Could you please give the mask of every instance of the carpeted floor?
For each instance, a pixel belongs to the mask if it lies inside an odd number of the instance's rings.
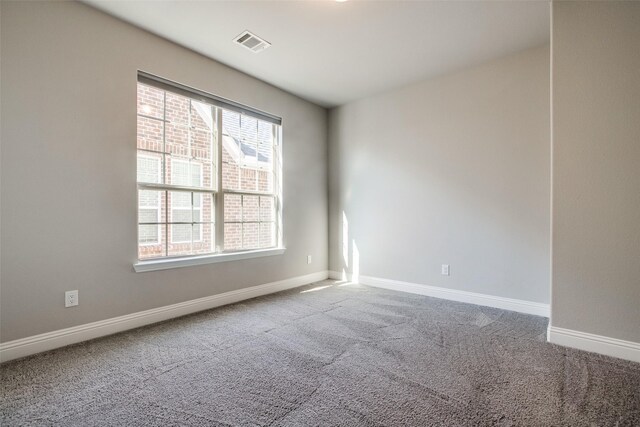
[[[640,426],[640,365],[545,344],[546,319],[506,311],[356,285],[342,285],[327,281],[45,353],[0,365],[0,425],[131,426],[139,425],[380,426],[465,426],[469,425],[528,426]]]

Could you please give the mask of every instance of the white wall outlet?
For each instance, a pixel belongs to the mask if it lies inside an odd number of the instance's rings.
[[[450,274],[450,266],[447,264],[443,264],[441,267],[441,274],[445,276],[449,276]]]
[[[73,290],[71,291],[66,291],[65,294],[65,307],[69,307],[76,306],[79,304],[78,297],[78,290]]]
[[[307,264],[311,264],[312,262],[312,257],[313,256],[309,255],[307,257]]]

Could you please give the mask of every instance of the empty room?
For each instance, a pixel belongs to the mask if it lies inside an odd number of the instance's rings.
[[[34,1],[0,0],[0,426],[640,426],[640,1],[392,1],[356,0],[244,1],[132,0]]]

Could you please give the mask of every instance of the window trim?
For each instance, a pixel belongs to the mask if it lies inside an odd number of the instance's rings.
[[[155,75],[150,73],[138,70],[138,82],[164,90],[179,94],[194,99],[243,114],[280,126],[282,125],[282,118],[272,114],[259,110],[208,92],[181,84]]]
[[[137,183],[138,192],[143,189],[166,191],[177,190],[193,191],[211,194],[215,198],[214,211],[215,252],[210,253],[179,256],[164,256],[156,258],[140,259],[136,257],[133,267],[136,272],[143,272],[214,263],[278,255],[285,253],[282,220],[282,119],[278,117],[190,87],[139,71],[137,83],[154,87],[212,105],[215,119],[213,166],[216,172],[216,188],[209,189],[186,187],[175,185],[144,183]],[[269,169],[274,174],[271,192],[251,191],[239,191],[243,194],[274,197],[274,246],[265,248],[224,250],[224,194],[231,191],[222,188],[222,167],[221,155],[223,146],[222,115],[223,109],[238,112],[272,124],[274,133],[272,159],[272,168],[261,166],[257,160],[254,169],[259,170]],[[243,167],[251,166],[238,164]]]
[[[215,263],[234,261],[256,258],[279,255],[285,254],[286,247],[274,247],[274,248],[251,250],[220,253],[196,256],[178,257],[169,257],[138,261],[133,264],[133,268],[137,273],[193,266],[203,265]]]

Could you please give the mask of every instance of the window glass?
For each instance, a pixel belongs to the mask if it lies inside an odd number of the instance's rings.
[[[138,259],[183,256],[276,247],[278,226],[276,213],[279,197],[275,183],[280,172],[277,138],[279,126],[252,116],[227,109],[198,95],[178,89],[174,92],[166,87],[146,80],[138,83],[137,116],[138,250]],[[219,226],[216,221],[216,212],[220,215]]]

